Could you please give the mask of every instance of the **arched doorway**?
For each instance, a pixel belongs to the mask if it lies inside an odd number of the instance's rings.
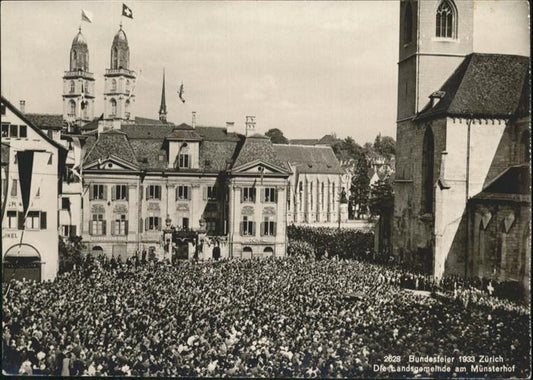
[[[102,247],[98,246],[94,246],[91,251],[91,254],[95,257],[99,257],[103,255],[103,251]]]
[[[242,254],[242,258],[245,259],[251,259],[253,252],[251,247],[244,247]]]
[[[274,255],[274,251],[272,247],[267,247],[265,248],[264,248],[263,252],[263,256],[266,257],[270,257]]]
[[[24,278],[28,280],[41,281],[41,257],[38,251],[34,247],[27,244],[18,244],[9,248],[4,256],[3,263],[3,281],[8,282],[13,279],[20,280]]]

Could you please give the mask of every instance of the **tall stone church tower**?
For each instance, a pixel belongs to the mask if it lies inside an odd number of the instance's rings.
[[[93,73],[89,72],[89,52],[87,42],[81,31],[81,26],[73,41],[70,52],[70,64],[69,71],[66,71],[63,77],[63,119],[72,123],[83,124],[93,120],[94,114],[94,85],[95,81]]]
[[[105,81],[104,88],[104,121],[116,121],[114,122],[134,121],[133,107],[135,100],[134,90],[136,81],[136,76],[135,72],[129,69],[130,65],[130,54],[128,42],[126,35],[121,25],[119,30],[114,37],[111,49],[110,60],[110,68],[106,70],[104,77]]]

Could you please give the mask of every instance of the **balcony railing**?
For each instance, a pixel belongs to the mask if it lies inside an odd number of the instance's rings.
[[[135,76],[135,71],[122,68],[120,69],[106,69],[106,75],[111,75],[115,74],[116,75],[122,75]]]
[[[78,70],[80,71],[66,71],[64,75],[64,78],[68,79],[73,78],[79,78],[80,76],[86,79],[94,79],[94,74],[86,71]]]

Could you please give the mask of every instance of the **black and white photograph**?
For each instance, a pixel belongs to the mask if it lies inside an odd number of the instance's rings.
[[[0,2],[1,131],[2,375],[7,377],[228,378],[499,378],[531,379],[531,109],[530,6],[529,0],[177,1],[6,1]]]

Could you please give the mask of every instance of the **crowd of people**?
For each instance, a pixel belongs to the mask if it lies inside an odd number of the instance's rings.
[[[4,373],[67,376],[123,376],[340,377],[398,377],[398,373],[374,372],[374,365],[385,364],[387,355],[399,355],[406,364],[408,355],[464,355],[487,354],[502,355],[507,365],[516,365],[516,370],[508,376],[525,377],[530,370],[529,310],[523,307],[506,307],[497,300],[478,302],[455,302],[453,295],[448,299],[439,299],[404,289],[409,284],[435,291],[429,281],[409,277],[406,272],[372,263],[350,260],[290,257],[246,260],[237,259],[201,262],[183,261],[175,265],[165,262],[134,260],[127,261],[90,260],[50,282],[13,281],[3,287],[3,352],[2,365]]]

